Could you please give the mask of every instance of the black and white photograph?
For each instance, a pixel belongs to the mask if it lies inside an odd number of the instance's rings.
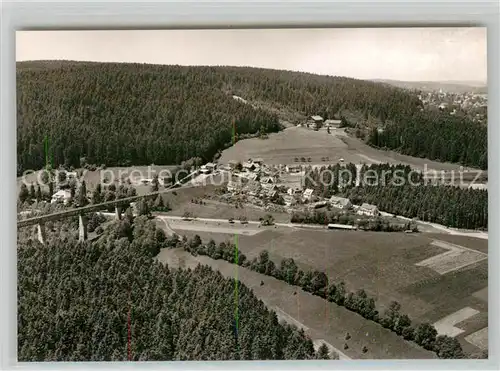
[[[341,28],[16,31],[17,271],[17,356],[19,362],[99,362],[191,361],[488,359],[488,89],[486,27],[409,27]]]

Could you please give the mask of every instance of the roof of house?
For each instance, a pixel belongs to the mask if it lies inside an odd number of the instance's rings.
[[[267,192],[267,196],[270,197],[274,197],[276,196],[278,192],[275,190],[270,190]]]
[[[361,206],[362,209],[375,211],[376,209],[377,211],[377,206],[365,203],[364,202]]]
[[[261,183],[268,183],[269,181],[273,182],[273,181],[272,177],[266,176],[261,178]]]
[[[238,164],[238,161],[236,160],[231,160],[227,163],[232,164]]]
[[[255,164],[248,162],[247,162],[243,164],[243,168],[251,168],[256,166]]]
[[[255,181],[256,181],[258,177],[258,174],[254,173],[249,173],[245,175],[248,180]]]
[[[310,117],[312,118],[311,119],[315,120],[319,120],[321,121],[324,119],[320,116],[318,115],[314,115]]]
[[[276,185],[271,183],[272,184],[268,184],[266,183],[261,185],[263,190],[265,190],[267,192],[271,191],[276,189],[277,187]]]
[[[311,196],[313,194],[314,190],[312,189],[306,189],[304,192],[304,196]]]
[[[331,203],[336,204],[340,204],[344,206],[350,204],[350,200],[349,199],[335,196],[331,196],[330,201]]]
[[[244,188],[245,191],[250,192],[257,193],[259,192],[261,187],[259,182],[253,181],[249,181],[245,187]]]
[[[206,167],[214,167],[215,165],[216,164],[210,162],[204,165]]]
[[[59,190],[51,196],[56,198],[63,197],[71,197],[71,192],[68,190],[60,189],[62,190]]]

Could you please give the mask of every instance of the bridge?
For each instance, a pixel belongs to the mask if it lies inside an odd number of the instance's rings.
[[[122,211],[123,207],[128,207],[131,202],[156,197],[160,195],[172,192],[183,187],[180,183],[192,177],[194,173],[192,173],[179,181],[175,184],[161,191],[153,192],[143,195],[139,195],[117,199],[96,204],[89,205],[66,210],[59,211],[51,214],[42,215],[19,220],[17,221],[17,229],[37,225],[37,238],[44,245],[46,241],[46,231],[45,224],[50,221],[54,221],[76,216],[79,216],[79,241],[85,241],[88,236],[87,230],[88,220],[86,214],[103,210],[115,209],[115,219],[121,219]]]

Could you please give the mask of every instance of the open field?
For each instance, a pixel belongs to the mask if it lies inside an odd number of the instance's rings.
[[[271,259],[278,263],[284,258],[293,258],[302,269],[323,271],[335,282],[344,281],[348,290],[353,291],[363,288],[371,296],[376,298],[377,306],[382,310],[394,300],[401,304],[403,313],[407,313],[414,321],[434,323],[468,306],[481,314],[472,319],[456,325],[460,330],[459,340],[464,344],[464,337],[487,325],[487,296],[483,293],[488,284],[487,265],[487,257],[482,253],[473,251],[483,249],[488,241],[469,237],[452,236],[454,242],[458,245],[463,237],[465,247],[472,248],[476,241],[476,250],[461,249],[475,258],[456,266],[452,259],[449,263],[455,268],[442,275],[427,266],[417,266],[418,263],[447,252],[442,242],[435,244],[438,235],[413,234],[349,231],[326,231],[318,229],[294,231],[285,235],[277,231],[265,231],[254,236],[240,236],[239,249],[251,259],[265,249],[269,251]],[[485,260],[477,261],[478,257]]]
[[[487,254],[488,252],[488,239],[479,238],[475,238],[471,236],[464,236],[448,234],[440,233],[434,234],[426,234],[426,237],[433,238],[437,240],[449,242],[455,244],[474,250]]]
[[[257,221],[268,214],[272,215],[276,222],[288,223],[290,220],[290,215],[287,213],[269,212],[255,207],[245,206],[242,208],[236,208],[235,205],[209,200],[204,200],[205,204],[203,205],[192,203],[190,202],[191,198],[200,198],[212,191],[213,186],[207,186],[202,188],[207,192],[198,192],[199,196],[196,196],[196,192],[187,189],[177,192],[179,196],[169,195],[164,195],[165,199],[172,203],[173,210],[164,215],[182,216],[187,212],[199,218],[208,218],[223,219],[227,220],[232,217],[236,222],[243,215],[249,220]],[[181,202],[180,195],[186,202]]]
[[[367,320],[356,314],[334,304],[312,295],[276,279],[233,265],[221,260],[216,261],[205,256],[194,257],[185,251],[177,249],[173,250],[163,249],[158,256],[159,261],[166,263],[174,267],[180,266],[186,268],[195,266],[199,263],[208,265],[217,270],[227,277],[233,277],[238,269],[238,278],[247,286],[271,309],[279,309],[278,313],[281,319],[296,325],[301,325],[312,339],[317,341],[322,340],[345,353],[348,357],[356,359],[410,359],[435,358],[435,354],[406,341],[375,323]],[[361,348],[366,345],[368,349],[368,353],[362,353]],[[345,336],[347,332],[351,335],[351,339],[345,341]],[[344,342],[348,344],[349,348],[343,351]],[[260,285],[261,280],[264,284]]]
[[[444,163],[403,155],[396,152],[380,150],[367,145],[358,139],[350,137],[345,133],[344,129],[332,129],[329,135],[325,129],[315,131],[300,127],[289,127],[280,132],[270,134],[268,139],[264,140],[257,138],[242,140],[223,152],[219,162],[226,163],[230,160],[245,161],[249,158],[262,158],[266,164],[294,164],[296,158],[304,157],[309,164],[319,164],[338,163],[342,157],[345,162],[373,164],[377,163],[406,164],[423,171],[426,165],[427,170],[448,171],[452,170],[459,171],[459,164]],[[328,161],[321,161],[324,157],[328,157]]]
[[[439,335],[446,335],[451,337],[455,337],[460,334],[464,332],[464,330],[454,326],[480,313],[478,310],[469,307],[465,307],[441,319],[433,324],[437,331]]]
[[[282,234],[292,233],[294,229],[283,226],[259,226],[259,223],[251,222],[247,224],[243,224],[236,220],[232,224],[225,220],[218,221],[194,219],[189,220],[175,219],[172,216],[158,215],[155,219],[158,226],[164,230],[169,234],[175,233],[181,236],[185,236],[189,238],[199,235],[203,242],[212,239],[218,243],[233,240],[235,235],[246,236],[251,236],[255,237],[258,233],[273,231]]]
[[[487,259],[487,255],[478,251],[469,249],[465,247],[441,241],[432,241],[431,244],[444,249],[447,251],[424,260],[415,264],[418,266],[424,266],[432,269],[442,275],[459,269],[465,267],[482,260]]]
[[[482,350],[487,350],[488,348],[488,327],[486,327],[466,337],[465,340]]]
[[[170,219],[168,222],[170,228],[182,235],[184,231],[190,231],[210,233],[221,234],[228,234],[234,236],[235,234],[248,236],[252,236],[262,231],[263,230],[254,224],[242,224],[238,222],[230,223],[221,223],[193,220],[189,221],[183,220],[174,220]],[[163,219],[165,222],[166,219],[160,216],[156,219]]]

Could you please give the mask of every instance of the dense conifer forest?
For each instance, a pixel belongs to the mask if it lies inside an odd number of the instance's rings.
[[[37,169],[45,165],[44,140],[49,142],[49,158],[55,166],[63,164],[79,167],[82,163],[114,165],[176,164],[193,157],[209,160],[232,142],[232,121],[236,126],[237,136],[276,131],[280,128],[277,112],[284,109],[307,115],[318,114],[326,118],[342,115],[345,111],[356,112],[366,119],[373,117],[384,130],[381,134],[376,129],[368,139],[371,145],[395,149],[405,153],[441,160],[462,162],[467,165],[486,168],[486,129],[464,119],[455,119],[440,113],[421,112],[422,105],[415,94],[401,89],[373,82],[341,77],[324,76],[286,71],[236,67],[198,67],[147,65],[142,64],[48,61],[44,62],[19,62],[17,68],[18,138],[18,170]],[[246,104],[231,97],[237,94],[252,104]],[[365,125],[364,120],[349,125]]]
[[[172,269],[153,260],[161,247],[175,247],[177,240],[169,238],[144,216],[134,219],[129,212],[124,219],[109,227],[97,241],[80,243],[71,235],[52,236],[45,247],[21,234],[18,243],[18,361],[100,361],[219,360],[310,359],[316,356],[312,342],[301,330],[279,323],[275,312],[269,311],[250,289],[240,283],[238,287],[238,302],[235,304],[235,282],[206,267],[199,266],[193,270]],[[239,318],[235,324],[235,310],[237,304]]]
[[[320,168],[306,167],[305,187],[314,189],[319,196],[326,197],[336,195],[348,198],[357,205],[364,203],[374,204],[382,211],[411,218],[419,218],[420,220],[442,224],[450,227],[472,229],[488,229],[488,190],[462,188],[455,186],[427,184],[422,173],[414,171],[407,165],[373,164],[369,166],[363,165],[358,175],[355,164],[350,163],[345,166],[333,165]]]
[[[393,122],[385,124],[383,128],[373,128],[368,138],[368,142],[371,146],[393,149],[407,155],[428,158],[432,160],[451,162],[482,169],[487,169],[487,127],[473,122],[467,117],[453,116],[446,112],[426,110],[408,116],[401,115],[395,118]]]

